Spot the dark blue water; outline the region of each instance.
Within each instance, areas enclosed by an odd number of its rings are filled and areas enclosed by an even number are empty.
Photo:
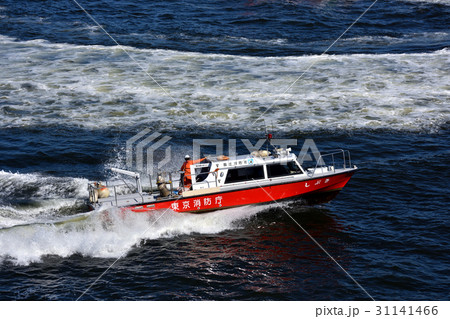
[[[322,57],[318,57],[368,8],[372,1],[82,1],[78,2],[130,53],[132,60],[72,1],[2,1],[0,8],[0,300],[75,300],[120,256],[120,260],[84,295],[81,300],[367,300],[371,299],[286,215],[285,210],[313,236],[376,300],[449,300],[449,184],[450,146],[449,105],[450,88],[449,23],[450,4],[445,1],[379,1]],[[129,217],[125,221],[111,212],[112,220],[106,223],[96,211],[85,220],[54,224],[85,212],[86,182],[109,177],[108,167],[126,167],[125,141],[146,127],[171,137],[171,169],[178,170],[185,153],[190,153],[193,138],[237,139],[238,152],[246,152],[240,140],[248,138],[254,143],[264,135],[264,124],[256,119],[263,116],[276,138],[298,139],[293,151],[299,153],[304,139],[313,139],[321,151],[342,148],[351,150],[353,163],[361,168],[341,193],[330,203],[311,207],[298,202],[241,208],[200,215],[179,216],[171,211],[158,221],[154,216]],[[166,94],[143,72],[142,67],[170,93]],[[303,72],[307,71],[288,92],[284,92]]]
[[[139,48],[152,48],[199,52],[272,56],[320,54],[357,18],[369,7],[372,1],[300,1],[254,1],[238,0],[222,2],[204,1],[112,1],[78,1],[119,43]],[[448,3],[428,1],[379,1],[346,36],[330,53],[430,52],[447,47],[448,41],[412,41],[421,33],[448,33]],[[73,1],[52,2],[32,1],[25,6],[19,1],[6,1],[4,5],[8,16],[1,21],[2,34],[25,40],[36,39],[45,39],[49,41],[93,45],[98,44],[115,45],[99,28],[89,29],[94,24]],[[347,40],[368,35],[372,38],[350,46]],[[403,39],[405,43],[392,45],[382,45],[386,38]],[[271,45],[266,42],[269,40],[279,40]]]

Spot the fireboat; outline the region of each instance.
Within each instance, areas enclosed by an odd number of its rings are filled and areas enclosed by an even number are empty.
[[[201,213],[240,206],[273,202],[289,199],[299,199],[308,205],[328,202],[336,196],[347,183],[358,168],[352,164],[349,151],[340,149],[320,156],[317,161],[315,166],[308,168],[303,167],[289,148],[277,148],[273,147],[273,151],[265,150],[258,150],[246,155],[241,155],[230,158],[224,155],[216,156],[207,156],[200,162],[190,166],[190,185],[185,185],[186,176],[173,181],[172,174],[158,173],[155,180],[149,174],[147,186],[143,187],[141,173],[115,168],[110,169],[119,175],[131,177],[132,181],[123,179],[107,182],[88,182],[89,195],[88,204],[91,210],[115,207],[125,212],[144,213],[160,210],[171,210],[178,213]]]

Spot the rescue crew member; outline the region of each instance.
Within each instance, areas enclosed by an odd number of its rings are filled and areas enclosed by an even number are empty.
[[[190,166],[194,164],[200,163],[202,161],[207,158],[203,158],[196,160],[191,160],[191,157],[188,155],[185,156],[185,161],[182,166],[181,169],[184,173],[182,173],[181,178],[184,182],[184,187],[188,188],[192,185],[191,174],[191,170]]]

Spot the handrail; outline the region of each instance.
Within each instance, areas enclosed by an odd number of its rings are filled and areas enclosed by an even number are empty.
[[[125,184],[114,185],[114,192],[116,195],[116,186],[124,185],[127,186],[131,193],[132,192],[133,194],[133,190],[124,179],[119,179]],[[137,195],[138,193],[141,198],[141,203],[145,202],[144,201],[144,198],[142,194],[141,193],[140,191],[139,193],[139,188],[138,186],[136,187],[138,190]],[[115,194],[116,198],[116,203],[117,201],[117,197]]]
[[[326,167],[329,171],[330,167],[326,165],[326,163],[324,159],[326,157],[331,157],[333,172],[333,174],[336,170],[336,165],[335,156],[338,155],[342,156],[342,168],[346,169],[348,164],[349,169],[351,166],[350,152],[347,150],[339,149],[332,152],[326,154],[322,154],[320,155],[312,172],[308,168],[307,173],[309,177],[311,177],[315,175],[316,171],[318,168],[322,168],[322,174],[323,172],[323,168]]]
[[[118,198],[119,195],[117,193],[117,186],[126,186],[131,193],[135,194],[135,193],[132,187],[123,179],[119,178],[119,181],[123,182],[118,184],[107,186],[110,187],[112,186],[114,191],[114,197],[116,202],[116,206],[117,206]],[[95,189],[99,190],[101,188],[95,187],[92,184],[88,183],[88,187],[90,199],[92,194],[93,197],[93,193]],[[139,192],[135,192],[141,197],[141,203],[144,203],[145,201],[143,196],[141,192],[137,191]],[[140,189],[138,188],[140,187],[136,186],[137,189]]]
[[[131,188],[128,184],[124,179],[120,179],[124,184],[121,185],[126,185],[131,192],[133,192],[133,188],[132,190]]]

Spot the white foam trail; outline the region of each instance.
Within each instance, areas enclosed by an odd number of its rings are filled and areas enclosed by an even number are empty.
[[[446,49],[430,53],[408,54],[363,54],[328,56],[274,57],[252,57],[126,48],[148,70],[179,104],[175,105],[118,47],[88,46],[49,43],[43,40],[19,41],[0,35],[0,66],[2,70],[0,81],[1,118],[0,127],[11,127],[66,124],[91,128],[148,126],[183,127],[193,123],[192,116],[206,128],[225,128],[242,131],[255,131],[255,127],[250,125],[276,100],[276,105],[266,116],[277,125],[279,131],[306,131],[328,129],[382,129],[416,131],[438,131],[449,119],[450,81],[449,76],[450,54]],[[314,65],[288,93],[282,94],[313,61]]]
[[[27,265],[33,262],[40,262],[45,255],[54,255],[65,257],[75,254],[80,254],[84,256],[107,258],[117,258],[145,240],[171,237],[196,233],[205,234],[215,234],[226,230],[237,229],[241,227],[236,221],[241,221],[253,216],[270,205],[264,206],[251,206],[229,209],[200,215],[190,214],[181,214],[170,211],[166,212],[161,218],[156,220],[162,212],[151,214],[120,213],[116,211],[109,211],[107,215],[102,211],[96,211],[89,215],[86,220],[68,222],[56,224],[52,223],[21,226],[0,230],[0,260],[12,262],[21,265]]]
[[[0,197],[10,197],[25,189],[32,189],[29,190],[33,197],[40,198],[58,198],[70,196],[80,198],[86,196],[87,192],[86,190],[87,180],[82,178],[72,178],[60,177],[46,176],[36,173],[28,174],[7,172],[2,170],[0,172]]]
[[[391,36],[372,36],[368,35],[341,39],[339,42],[340,45],[351,47],[351,46],[368,45],[379,47],[386,46],[401,46],[410,45],[415,47],[420,46],[427,48],[434,44],[444,43],[448,43],[450,39],[450,32],[422,32],[420,33],[410,33],[395,37]]]
[[[74,199],[55,199],[53,200],[42,200],[38,202],[35,202],[36,207],[30,207],[31,205],[23,207],[16,207],[4,205],[0,205],[0,228],[10,227],[18,225],[27,224],[34,222],[43,222],[50,217],[58,216],[58,213],[63,209],[70,209],[78,202]]]
[[[426,3],[437,4],[450,5],[450,0],[400,0],[400,1],[416,3]]]
[[[25,174],[0,171],[0,228],[23,224],[27,224],[33,222],[40,222],[52,218],[58,217],[63,209],[69,209],[77,205],[87,197],[87,180],[81,178],[59,177],[43,176],[39,174]]]

